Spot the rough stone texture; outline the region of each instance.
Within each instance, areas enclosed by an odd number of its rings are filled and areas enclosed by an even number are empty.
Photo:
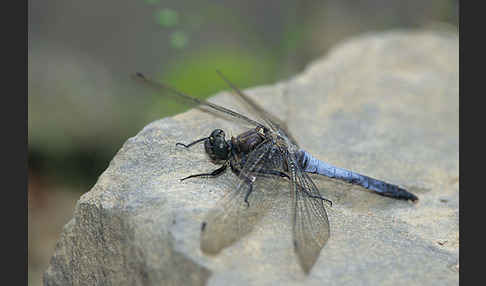
[[[291,244],[290,195],[282,184],[282,193],[271,210],[250,234],[214,257],[203,254],[199,248],[200,229],[204,216],[227,190],[225,180],[234,178],[230,172],[215,180],[205,179],[179,182],[179,178],[216,168],[205,157],[202,145],[186,150],[174,147],[176,142],[187,142],[207,135],[215,128],[221,128],[234,136],[245,128],[197,110],[153,122],[127,141],[91,190],[82,196],[76,207],[73,218],[65,227],[44,278],[45,285],[261,285],[458,285],[459,253],[459,206],[458,47],[458,35],[423,31],[393,31],[384,33],[363,35],[336,46],[328,55],[312,64],[301,74],[287,81],[271,86],[253,88],[245,91],[287,122],[293,135],[298,138],[301,146],[315,156],[332,164],[407,187],[419,196],[420,200],[417,204],[390,199],[370,193],[363,189],[317,176],[312,176],[324,196],[334,201],[333,208],[327,208],[331,227],[331,237],[309,275],[305,276],[299,266]],[[226,93],[222,93],[210,100],[240,110],[238,103]]]

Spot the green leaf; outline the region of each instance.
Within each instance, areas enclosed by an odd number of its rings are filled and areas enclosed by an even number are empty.
[[[155,19],[156,23],[164,27],[172,27],[176,26],[179,22],[179,14],[177,11],[170,9],[162,9],[156,12],[155,13]]]

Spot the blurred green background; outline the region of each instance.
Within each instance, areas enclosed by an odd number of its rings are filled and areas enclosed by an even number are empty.
[[[28,2],[28,93],[29,239],[29,285],[41,285],[41,279],[63,226],[71,217],[74,205],[79,196],[90,189],[123,143],[152,121],[181,111],[180,106],[168,103],[150,91],[139,87],[129,76],[135,72],[140,71],[170,84],[187,93],[203,99],[227,87],[214,70],[219,69],[240,88],[273,83],[299,73],[311,61],[325,54],[330,47],[347,38],[361,33],[399,28],[422,28],[458,31],[458,0],[401,1],[397,0],[370,0],[298,1],[276,0],[258,1],[210,0],[194,1],[133,0],[77,1],[45,0]]]

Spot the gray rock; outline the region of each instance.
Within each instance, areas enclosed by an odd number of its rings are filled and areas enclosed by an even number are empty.
[[[124,144],[93,188],[81,197],[76,207],[73,218],[65,227],[44,277],[44,285],[302,285],[458,285],[459,252],[458,75],[458,35],[428,31],[393,31],[354,38],[336,47],[325,57],[313,63],[301,74],[285,82],[245,90],[272,112],[280,115],[302,147],[317,157],[332,164],[404,186],[419,196],[418,203],[400,201],[376,195],[358,187],[317,176],[312,177],[324,196],[332,200],[333,206],[327,208],[331,227],[331,237],[307,277],[300,268],[291,243],[290,197],[284,183],[273,207],[251,233],[215,256],[204,255],[199,248],[200,228],[205,215],[228,190],[225,186],[235,176],[229,172],[218,179],[177,180],[188,175],[215,169],[205,156],[202,145],[186,150],[175,146],[175,142],[187,142],[207,135],[215,128],[221,128],[233,136],[242,131],[243,127],[197,110],[153,122]],[[241,110],[240,106],[226,93],[221,93],[210,101]]]

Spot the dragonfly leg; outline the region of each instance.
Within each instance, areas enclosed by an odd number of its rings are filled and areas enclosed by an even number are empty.
[[[302,187],[300,187],[303,192],[308,196],[315,199],[319,199],[325,201],[327,201],[330,205],[332,208],[332,201],[330,200],[317,195],[313,195],[311,194],[306,190]]]
[[[249,205],[248,198],[251,193],[252,193],[253,189],[253,183],[251,182],[247,183],[249,184],[249,189],[246,194],[244,200],[247,205],[247,208],[249,208],[250,204]]]
[[[269,169],[262,169],[258,171],[258,173],[263,174],[273,175],[283,177],[289,179],[291,178],[286,174],[286,173],[275,170]]]
[[[199,177],[205,177],[214,178],[218,176],[223,173],[226,169],[227,168],[227,164],[224,164],[223,166],[215,170],[210,173],[206,173],[198,174],[191,175],[182,179],[179,180],[182,181],[183,181],[190,178]]]
[[[257,176],[261,174],[266,175],[273,175],[283,177],[289,179],[291,178],[286,174],[286,173],[271,169],[261,169],[255,172],[252,172],[252,174],[256,174]],[[234,164],[230,164],[230,166],[233,172],[238,176],[240,175],[240,170],[237,168],[232,165]]]
[[[259,170],[258,173],[263,174],[275,175],[289,179],[291,178],[285,173],[275,170],[267,169],[269,170],[261,169],[263,170]],[[303,190],[305,194],[312,198],[319,199],[325,201],[327,201],[332,207],[332,201],[328,199],[324,198],[320,196],[312,195],[301,186],[299,185],[302,191]]]
[[[244,201],[247,205],[247,208],[249,208],[250,204],[249,205],[248,198],[251,193],[252,193],[253,189],[253,180],[252,180],[243,174],[242,175],[240,171],[237,167],[236,169],[230,162],[230,166],[232,170],[239,178],[243,180],[248,184],[249,188],[246,194],[245,195]]]
[[[188,148],[195,144],[196,144],[209,138],[206,137],[204,138],[203,138],[196,140],[193,142],[187,145],[183,143],[178,142],[177,144],[176,142],[176,146],[181,146],[187,149]]]
[[[278,171],[279,170],[266,169],[262,169],[257,172],[257,177],[259,174],[264,175],[273,175],[282,177],[286,178],[290,180],[290,178],[286,173]],[[319,199],[328,202],[332,208],[332,201],[328,199],[324,198],[320,196],[312,195],[301,186],[299,184],[299,188],[308,196],[315,199]],[[250,187],[250,188],[245,196],[245,204],[246,202],[249,208],[249,205],[248,198],[252,191],[253,184],[251,180],[245,177],[245,181],[247,182]],[[238,176],[240,173],[237,169],[233,169],[233,170]]]

